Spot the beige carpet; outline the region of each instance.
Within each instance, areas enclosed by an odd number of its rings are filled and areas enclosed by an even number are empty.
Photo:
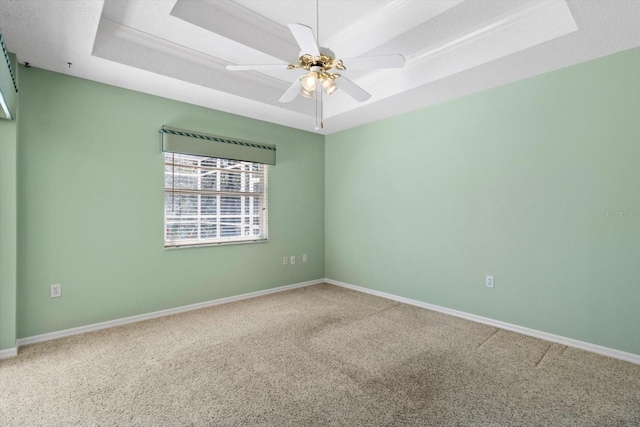
[[[127,426],[274,425],[303,426],[322,425],[521,426],[640,426],[640,365],[631,364],[384,299],[328,285],[320,285],[24,347],[17,358],[0,361],[0,426]]]

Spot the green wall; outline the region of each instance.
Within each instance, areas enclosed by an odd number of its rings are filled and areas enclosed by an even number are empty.
[[[635,49],[328,136],[325,142],[325,277],[637,354],[640,354],[640,107],[640,49]],[[495,289],[485,288],[485,275],[495,275]]]
[[[17,118],[13,121],[0,118],[0,350],[15,348],[17,327],[16,313],[17,283],[17,169],[16,165],[17,153]],[[14,54],[8,54],[14,70],[15,70],[16,58]],[[17,101],[13,100],[12,115],[16,113]],[[13,82],[11,86],[3,90],[14,91]]]
[[[14,348],[16,340],[16,297],[17,275],[17,238],[16,234],[17,220],[17,172],[16,168],[17,138],[17,122],[0,119],[0,126],[0,350]]]
[[[33,68],[21,67],[20,118],[18,132],[18,337],[26,337],[58,330],[316,279],[324,277],[324,140],[322,136]],[[158,130],[164,125],[277,144],[277,165],[269,168],[269,243],[164,250],[163,246],[164,170]],[[309,254],[309,263],[282,266],[282,256]],[[49,285],[62,283],[62,298],[49,299]]]

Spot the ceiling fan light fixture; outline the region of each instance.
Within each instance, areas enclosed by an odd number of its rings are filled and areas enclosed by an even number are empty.
[[[300,95],[301,95],[306,98],[312,98],[314,93],[315,89],[314,89],[310,91],[305,88],[304,85],[300,88]]]
[[[315,90],[316,88],[317,83],[316,82],[318,77],[316,72],[312,71],[308,73],[301,77],[302,86],[307,92],[311,92]]]
[[[338,89],[338,87],[332,79],[324,79],[322,83],[322,85],[324,89],[326,94],[330,96],[331,95]]]

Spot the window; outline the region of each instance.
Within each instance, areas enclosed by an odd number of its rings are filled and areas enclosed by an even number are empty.
[[[165,152],[165,247],[172,247],[247,242],[267,241],[267,166],[259,163]]]
[[[175,247],[235,243],[266,242],[268,234],[267,211],[267,165],[276,165],[276,146],[269,144],[175,128],[163,125],[161,131],[165,165],[165,220],[164,235],[165,247]]]

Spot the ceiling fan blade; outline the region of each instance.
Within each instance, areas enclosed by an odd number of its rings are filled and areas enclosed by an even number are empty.
[[[368,69],[391,68],[402,68],[405,63],[405,58],[399,54],[393,54],[393,55],[365,56],[342,59],[343,64],[347,70],[356,69]]]
[[[301,82],[298,78],[282,96],[279,100],[279,102],[284,103],[290,102],[294,100],[299,93],[299,91],[301,86]]]
[[[359,102],[363,102],[369,99],[371,95],[359,86],[354,83],[350,80],[343,76],[342,76],[334,80],[334,82],[338,87],[338,88],[342,90],[347,94]]]
[[[227,70],[236,71],[259,70],[283,70],[288,68],[288,64],[252,64],[248,65],[227,65]]]
[[[313,33],[313,30],[309,27],[305,25],[301,24],[288,24],[288,26],[293,35],[301,49],[303,53],[312,55],[313,56],[320,56],[319,49]]]

